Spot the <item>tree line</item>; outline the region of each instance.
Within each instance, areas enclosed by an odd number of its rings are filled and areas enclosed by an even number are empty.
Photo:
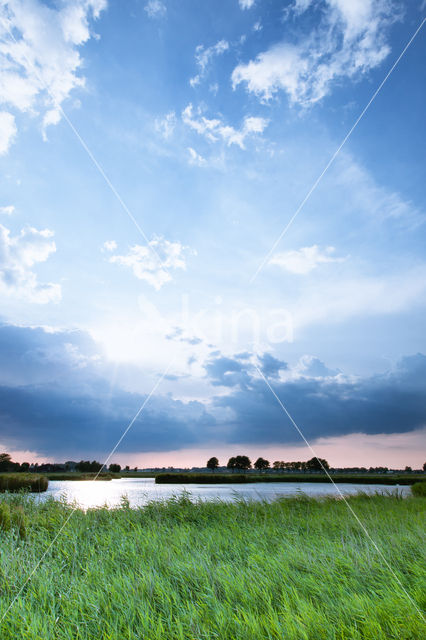
[[[276,470],[289,470],[314,471],[329,470],[329,465],[327,460],[316,457],[314,457],[305,462],[292,462],[274,461],[272,468]],[[264,471],[271,468],[270,462],[262,457],[258,458],[253,465],[249,457],[245,455],[239,455],[229,458],[226,466],[230,471],[239,470],[248,470],[253,468],[259,471]],[[215,471],[219,466],[219,462],[218,458],[213,456],[208,460],[206,465],[208,469]]]

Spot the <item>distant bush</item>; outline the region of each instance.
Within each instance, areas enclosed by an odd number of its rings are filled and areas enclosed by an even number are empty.
[[[32,492],[43,492],[47,490],[48,486],[48,477],[36,474],[16,473],[6,473],[4,474],[0,474],[0,492],[6,492],[4,491],[15,492],[25,490]]]
[[[413,495],[417,496],[426,497],[426,481],[422,482],[419,482],[412,485],[411,490],[413,494]]]

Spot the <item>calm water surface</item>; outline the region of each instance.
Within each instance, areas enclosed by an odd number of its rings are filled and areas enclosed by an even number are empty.
[[[204,500],[220,499],[224,501],[232,501],[240,497],[253,500],[272,500],[279,496],[290,496],[302,492],[310,496],[339,495],[336,489],[331,483],[302,483],[292,482],[280,483],[224,484],[211,485],[195,484],[174,484],[156,485],[153,478],[123,478],[109,481],[49,481],[49,486],[47,492],[38,495],[41,501],[52,495],[56,499],[64,496],[70,501],[76,500],[81,507],[92,507],[105,505],[112,506],[119,505],[122,497],[126,495],[132,507],[141,506],[152,500],[164,499],[181,494],[184,490],[189,492],[194,500],[200,498]],[[361,484],[342,484],[338,486],[344,495],[354,494],[361,491],[368,493],[381,492],[393,492],[397,491],[405,495],[410,494],[410,486],[368,485]]]

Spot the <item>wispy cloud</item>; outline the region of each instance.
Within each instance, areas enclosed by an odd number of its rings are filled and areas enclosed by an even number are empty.
[[[268,124],[268,120],[260,117],[249,116],[244,119],[240,129],[236,129],[229,125],[224,124],[222,120],[218,118],[209,119],[202,115],[202,110],[198,108],[194,114],[193,104],[189,104],[182,113],[182,119],[184,123],[211,142],[216,142],[221,139],[228,146],[235,144],[245,150],[245,141],[247,137],[262,133]]]
[[[229,43],[224,40],[220,40],[214,45],[206,48],[202,45],[197,46],[195,56],[196,62],[199,68],[199,73],[190,79],[190,83],[193,87],[199,84],[206,74],[207,67],[213,57],[220,55],[229,50]]]
[[[175,112],[171,111],[164,116],[164,118],[159,118],[155,120],[155,128],[158,133],[167,141],[172,135],[174,131],[176,125],[176,121],[177,121]]]
[[[149,0],[144,8],[150,18],[160,18],[165,16],[167,12],[167,9],[164,3],[159,0]]]
[[[15,121],[15,117],[10,113],[5,111],[0,111],[0,155],[6,154],[9,150],[10,147],[13,142],[17,132],[17,129]]]
[[[330,246],[322,250],[318,245],[313,245],[308,247],[303,247],[297,250],[292,250],[275,254],[269,262],[269,264],[278,266],[289,272],[302,275],[310,273],[313,269],[317,268],[320,264],[329,263],[339,263],[345,261],[344,257],[334,257],[335,248]]]
[[[255,0],[239,0],[239,3],[240,7],[242,10],[249,9],[255,4]]]
[[[295,19],[302,18],[308,11],[315,11],[318,19],[308,35],[305,29],[295,42],[284,40],[261,53],[253,60],[239,65],[233,70],[232,79],[234,88],[241,83],[245,84],[248,91],[257,95],[263,100],[268,100],[280,90],[286,91],[291,103],[296,103],[307,106],[319,101],[331,91],[334,82],[343,78],[358,78],[383,62],[391,50],[387,41],[389,27],[399,16],[393,3],[388,0],[362,0],[358,2],[352,2],[345,0],[327,0],[323,3],[315,3],[311,0],[296,0],[287,11],[287,18]],[[307,24],[312,25],[310,15]]]
[[[207,165],[207,160],[197,152],[191,147],[188,147],[189,157],[189,162],[190,164],[202,167]]]

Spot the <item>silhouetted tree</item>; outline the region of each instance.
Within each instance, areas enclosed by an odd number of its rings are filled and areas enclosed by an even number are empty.
[[[20,471],[24,472],[28,472],[30,468],[30,464],[27,462],[23,462],[20,466]]]
[[[119,464],[111,463],[109,466],[109,471],[113,473],[118,473],[121,471],[121,467]]]
[[[306,466],[307,470],[312,471],[320,471],[324,469],[328,470],[329,466],[328,462],[324,459],[314,457],[307,461]]]
[[[412,467],[410,466],[406,466],[405,468],[405,472],[412,472]]]
[[[12,465],[13,465],[12,460],[10,454],[6,453],[0,453],[0,471],[9,471]]]
[[[246,470],[252,467],[250,459],[246,456],[242,455],[239,455],[235,457],[235,468],[242,470]]]
[[[129,465],[126,465],[125,467],[125,471],[130,471],[130,469]]]
[[[426,471],[426,461],[423,465],[423,471]]]
[[[268,460],[264,459],[261,457],[260,457],[255,461],[254,466],[254,468],[261,471],[266,469],[270,467],[270,464]]]
[[[236,468],[236,459],[235,457],[231,457],[228,461],[227,466],[228,469],[233,470]]]
[[[211,457],[207,462],[207,468],[213,471],[213,472],[218,468],[219,464],[218,458],[216,457]]]

